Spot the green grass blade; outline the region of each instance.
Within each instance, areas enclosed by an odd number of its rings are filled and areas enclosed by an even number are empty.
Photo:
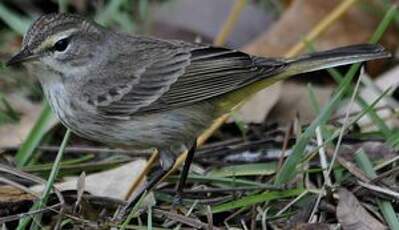
[[[68,4],[69,0],[58,0],[59,12],[65,13],[66,11],[67,13]]]
[[[315,131],[316,127],[324,125],[331,115],[333,111],[337,106],[340,102],[343,97],[348,91],[352,81],[356,73],[360,66],[360,64],[353,64],[343,80],[339,85],[338,89],[335,95],[327,105],[321,111],[319,115],[305,131],[299,138],[299,139],[293,148],[293,152],[287,159],[279,172],[276,176],[275,180],[275,184],[279,185],[280,184],[286,183],[294,177],[296,173],[296,167],[301,161],[304,155],[305,148],[313,136]],[[374,33],[370,39],[370,43],[376,43],[382,36],[392,21],[396,13],[396,6],[394,6],[389,9]]]
[[[149,1],[147,0],[139,0],[139,12],[140,18],[141,20],[145,20],[148,15],[149,11]]]
[[[28,164],[36,148],[48,130],[50,121],[54,119],[54,117],[48,104],[45,102],[41,113],[33,128],[30,131],[26,139],[21,146],[18,151],[15,158],[17,167],[22,167]]]
[[[153,230],[153,226],[152,213],[152,207],[150,206],[148,206],[147,211],[147,230]]]
[[[297,196],[305,191],[302,189],[289,189],[291,190],[265,192],[263,193],[250,196],[248,196],[219,205],[217,205],[211,208],[213,214],[214,213],[218,213],[228,211],[232,209],[251,206],[252,205],[258,203],[279,199],[296,196]]]
[[[369,42],[374,44],[377,43],[384,33],[387,28],[391,23],[397,14],[397,6],[393,5],[387,11],[379,26],[378,26],[373,35],[370,39]],[[373,109],[368,112],[369,117],[384,135],[387,140],[391,135],[391,131],[384,121]],[[337,83],[339,83],[343,80],[343,76],[335,69],[329,69],[328,71]],[[359,96],[357,96],[356,99],[357,103],[364,109],[364,108],[368,107],[368,102]],[[308,45],[311,50],[314,50],[312,45],[310,42]],[[353,89],[349,90],[352,91]]]
[[[227,166],[219,168],[216,168],[210,171],[207,175],[215,177],[224,177],[237,176],[235,177],[242,176],[266,175],[271,175],[275,173],[276,172],[277,164],[276,162],[268,162],[266,163],[258,163],[246,164]]]
[[[20,117],[17,111],[14,110],[14,109],[7,100],[5,96],[1,93],[0,94],[0,125],[7,123],[16,123],[18,122]]]
[[[385,123],[383,119],[373,110],[369,110],[367,115],[369,116],[369,117],[383,134],[384,134],[384,137],[387,138],[390,136],[391,132],[389,128]],[[369,105],[367,101],[361,97],[357,95],[356,100],[356,101],[360,106],[363,109],[367,108]],[[343,82],[343,77],[337,72],[332,70],[329,70],[330,73],[339,84],[342,80]]]
[[[314,110],[315,114],[319,114],[320,112],[320,106],[316,98],[316,96],[312,86],[313,85],[309,83],[307,86],[308,92],[308,94],[309,100],[313,110]]]
[[[218,184],[222,184],[226,186],[257,186],[261,187],[265,184],[253,181],[241,179],[231,178],[220,177],[206,176],[193,175],[189,175],[186,180],[192,182],[209,183]],[[171,176],[166,179],[169,181],[175,182],[178,181],[180,177],[176,176]]]
[[[383,215],[391,230],[392,229],[399,229],[399,221],[391,203],[388,201],[380,199],[377,198],[377,203],[381,212]],[[356,161],[358,165],[366,174],[369,178],[373,179],[377,177],[377,175],[375,171],[371,162],[365,152],[361,149],[360,149],[356,152],[355,157]]]
[[[32,20],[17,14],[4,6],[0,1],[0,19],[6,24],[13,30],[18,33],[18,34],[23,35],[27,30],[29,26],[32,22]]]
[[[6,98],[1,92],[0,94],[0,102],[4,107],[4,113],[5,113],[15,122],[19,121],[20,116],[18,112],[13,108]]]
[[[53,116],[49,107],[46,102],[41,113],[33,128],[17,153],[15,158],[17,167],[21,167],[27,164],[31,158],[34,151],[37,146],[40,142],[48,128],[48,123],[52,120]],[[25,33],[32,22],[32,19],[28,19],[23,17],[8,9],[0,2],[0,19],[6,23],[9,27],[21,35]]]
[[[293,178],[296,173],[296,167],[300,162],[304,155],[305,148],[313,136],[315,132],[316,126],[323,126],[327,121],[330,117],[332,113],[337,106],[340,102],[342,98],[345,94],[355,74],[361,65],[355,63],[350,69],[344,81],[340,84],[338,89],[336,93],[332,99],[321,111],[319,115],[311,124],[299,138],[297,142],[293,148],[292,154],[286,160],[276,177],[275,182],[278,185],[286,183]]]
[[[45,188],[43,192],[40,200],[34,204],[31,210],[35,210],[43,208],[47,201],[54,184],[56,178],[58,174],[60,167],[60,163],[62,159],[64,151],[66,147],[70,137],[71,131],[68,129],[65,134],[63,140],[61,144],[55,160]],[[26,227],[29,223],[31,219],[31,217],[26,217],[22,219],[21,219],[20,223],[18,226],[18,230],[26,229]],[[40,224],[42,215],[38,214],[34,217],[34,221],[32,223],[31,229],[37,229],[39,224]]]
[[[393,20],[397,15],[397,5],[393,4],[392,5],[387,11],[384,17],[381,21],[376,30],[370,39],[369,42],[373,44],[376,44],[380,39],[382,37],[386,30],[392,22]]]
[[[4,113],[0,111],[0,126],[4,124],[11,123],[15,123],[15,120],[11,117],[5,113]]]
[[[46,163],[42,164],[38,164],[25,166],[21,168],[24,172],[36,172],[49,171],[52,169],[53,165],[53,163]],[[89,161],[90,160],[92,160],[96,157],[92,154],[88,155],[83,155],[82,157],[75,159],[66,160],[61,162],[60,164],[60,168],[63,169],[63,167],[64,167],[68,165],[74,165]]]
[[[146,192],[144,192],[140,198],[134,206],[126,218],[121,225],[119,229],[122,230],[126,229],[126,228],[130,222],[137,214],[137,213],[143,202],[148,193]]]
[[[113,17],[118,15],[118,12],[120,8],[126,1],[127,0],[111,0],[104,8],[104,10],[103,10],[97,14],[96,20],[99,24],[106,25],[104,26],[109,25],[110,21],[114,18]]]
[[[399,130],[396,130],[392,132],[390,137],[389,137],[387,142],[396,150],[398,150],[399,148]]]

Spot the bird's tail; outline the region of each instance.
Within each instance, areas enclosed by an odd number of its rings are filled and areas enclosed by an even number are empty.
[[[298,74],[310,72],[319,70],[329,68],[361,62],[377,59],[390,57],[390,53],[385,50],[382,46],[375,44],[362,44],[358,45],[355,45],[343,47],[325,51],[317,52],[300,56],[296,58],[287,60],[288,66],[284,74],[287,77]]]
[[[359,45],[355,45],[338,48],[330,50],[307,54],[291,59],[284,59],[279,60],[287,65],[281,72],[274,75],[268,76],[227,95],[221,106],[224,110],[233,108],[239,105],[244,99],[269,86],[278,81],[283,80],[295,75],[329,68],[361,62],[390,57],[390,53],[385,50],[382,46],[374,44],[363,44]],[[259,58],[257,61],[261,65],[270,63],[270,59]]]

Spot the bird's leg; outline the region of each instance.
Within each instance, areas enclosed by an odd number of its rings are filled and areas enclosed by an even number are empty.
[[[197,145],[196,139],[193,144],[187,154],[185,161],[180,177],[178,185],[176,192],[176,195],[173,202],[173,206],[174,206],[181,203],[182,195],[185,192],[183,191],[186,183],[187,178],[191,163],[193,162],[194,155],[196,151]]]
[[[140,199],[146,191],[147,192],[148,192],[152,190],[163,177],[167,174],[171,167],[166,169],[164,168],[159,169],[155,171],[153,176],[152,177],[145,185],[140,187],[138,191],[128,200],[126,205],[119,210],[113,219],[114,220],[118,222],[119,222],[124,219],[126,215],[130,212]]]

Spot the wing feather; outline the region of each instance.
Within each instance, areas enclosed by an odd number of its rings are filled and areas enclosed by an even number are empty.
[[[140,112],[159,111],[186,105],[216,97],[227,93],[256,81],[269,75],[281,71],[285,66],[285,62],[272,59],[267,59],[267,65],[258,65],[257,59],[239,51],[222,48],[207,47],[192,51],[190,65],[186,67],[185,73],[179,78],[161,98],[149,106],[141,109]]]
[[[122,97],[118,94],[107,103],[95,103],[97,110],[103,114],[109,116],[129,116],[139,113],[153,112],[166,110],[213,98],[227,93],[282,70],[286,66],[284,62],[271,59],[262,59],[264,64],[259,64],[257,59],[239,51],[206,46],[198,47],[192,47],[189,49],[183,49],[179,52],[164,52],[168,54],[163,57],[157,57],[157,60],[149,65],[143,67],[139,75],[130,77],[135,80],[125,88]],[[105,98],[109,98],[108,94]]]
[[[114,101],[110,104],[106,106],[98,106],[97,109],[103,113],[110,115],[127,115],[132,114],[158,100],[180,76],[184,74],[185,67],[190,64],[189,53],[177,53],[179,54],[160,60],[152,65],[148,66],[143,73],[139,76],[139,80],[132,85],[130,91],[123,96],[120,100]]]

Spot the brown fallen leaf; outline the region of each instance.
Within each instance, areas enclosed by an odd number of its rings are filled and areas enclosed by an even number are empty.
[[[279,122],[279,124],[287,124],[293,120],[298,113],[301,121],[302,122],[307,123],[313,121],[317,115],[312,107],[312,105],[309,96],[309,91],[307,85],[296,82],[287,82],[282,85],[282,92],[278,102],[271,111],[268,117],[268,122]],[[313,84],[312,88],[317,100],[318,104],[322,107],[328,102],[332,93],[334,89],[333,87],[321,87]]]
[[[85,176],[84,191],[88,192],[93,195],[106,197],[123,200],[125,197],[130,187],[130,185],[135,179],[144,167],[146,162],[145,160],[141,159],[129,163],[112,169],[92,174]],[[76,190],[80,180],[80,177],[67,177],[65,182],[57,183],[56,186],[60,191],[69,190]],[[34,191],[39,192],[43,189],[43,185],[33,186],[31,189]],[[149,196],[151,200],[147,200],[147,202],[153,202],[153,197]]]
[[[339,201],[337,207],[336,215],[339,222],[344,230],[383,230],[388,228],[381,223],[370,214],[366,210],[352,193],[342,187],[338,192],[339,197]]]
[[[279,19],[272,27],[251,43],[242,49],[254,55],[265,56],[281,56],[298,42],[302,40],[304,35],[306,34],[337,5],[342,1],[339,0],[295,0]],[[381,18],[374,15],[364,10],[358,5],[354,5],[324,33],[314,41],[314,45],[317,50],[322,50],[357,43],[367,42],[373,32],[381,19]],[[396,47],[398,43],[396,37],[398,32],[394,30],[389,30],[384,36],[381,43],[387,47],[392,48]],[[371,4],[372,0],[366,1]]]
[[[393,147],[388,144],[384,142],[374,141],[361,141],[363,142],[346,144],[341,145],[339,152],[340,157],[342,157],[349,161],[354,161],[354,153],[360,148],[362,148],[367,154],[371,161],[387,161],[397,156],[397,151]]]
[[[319,223],[302,223],[297,225],[292,229],[297,230],[327,230],[334,229],[336,228],[332,228],[334,227],[327,224]]]
[[[0,203],[11,202],[15,202],[23,200],[32,200],[36,198],[34,196],[14,187],[6,185],[2,185],[1,187],[0,185]]]
[[[2,185],[1,187],[0,185],[0,217],[2,217],[17,213],[19,211],[24,209],[28,210],[31,205],[32,205],[33,201],[36,197],[30,194],[28,194],[21,190],[11,186],[6,185]]]

